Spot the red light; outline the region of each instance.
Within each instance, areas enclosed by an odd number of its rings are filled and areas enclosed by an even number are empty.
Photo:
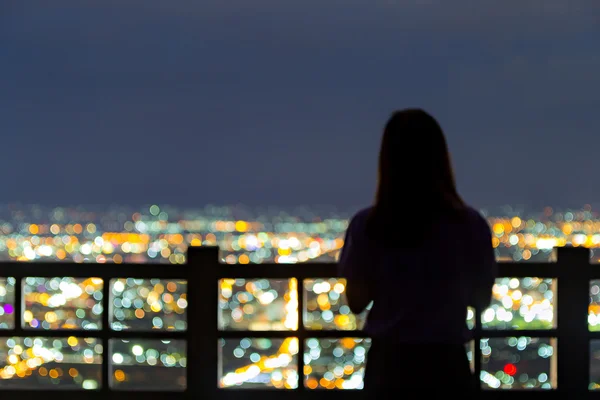
[[[504,372],[509,375],[512,376],[516,374],[517,370],[516,366],[513,364],[509,364],[511,363],[504,365]]]

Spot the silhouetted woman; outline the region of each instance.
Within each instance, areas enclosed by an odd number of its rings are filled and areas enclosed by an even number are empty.
[[[359,212],[351,219],[339,263],[339,275],[347,278],[346,294],[351,310],[358,314],[373,300],[372,308],[368,315],[365,330],[374,339],[367,357],[365,390],[376,393],[376,398],[401,397],[404,390],[419,390],[405,398],[413,398],[430,390],[446,393],[465,393],[474,390],[476,382],[472,375],[466,353],[466,344],[473,338],[466,326],[467,306],[474,306],[481,310],[488,306],[496,273],[496,266],[489,225],[479,213],[464,202],[457,192],[446,141],[442,129],[433,117],[418,108],[394,112],[385,127],[380,150],[378,186],[374,205]]]

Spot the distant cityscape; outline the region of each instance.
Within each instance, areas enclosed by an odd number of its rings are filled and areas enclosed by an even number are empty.
[[[221,248],[222,261],[228,263],[295,263],[315,261],[334,261],[343,245],[343,237],[351,213],[322,208],[300,208],[290,211],[270,209],[250,210],[243,207],[225,207],[209,206],[195,210],[155,205],[138,208],[114,207],[101,210],[78,208],[2,205],[0,209],[0,258],[22,261],[45,260],[64,260],[76,262],[118,263],[127,262],[138,263],[153,262],[179,264],[184,263],[187,246],[217,245]],[[493,244],[496,249],[498,259],[509,261],[543,261],[552,257],[552,248],[569,244],[591,248],[594,262],[598,261],[595,251],[600,245],[600,214],[589,206],[576,210],[555,210],[550,207],[536,211],[515,210],[510,207],[481,211],[488,219],[494,233]]]
[[[187,246],[220,246],[222,263],[295,263],[336,260],[344,243],[343,238],[351,213],[323,208],[249,210],[243,207],[205,207],[196,211],[152,204],[143,208],[113,207],[101,210],[79,208],[6,205],[0,207],[0,259],[22,261],[67,261],[79,263],[147,263],[184,264]],[[109,282],[96,278],[27,278],[22,283],[24,329],[31,331],[31,337],[7,337],[0,339],[0,386],[19,388],[34,384],[40,387],[99,388],[103,352],[110,352],[111,371],[110,386],[130,390],[156,386],[181,391],[186,387],[186,341],[166,340],[112,340],[108,350],[92,334],[103,327],[101,315],[109,311],[109,329],[140,331],[154,330],[183,331],[187,329],[187,282],[127,277]],[[297,280],[225,279],[219,283],[219,329],[224,330],[275,330],[291,332],[287,339],[248,338],[220,340],[220,386],[224,388],[249,387],[296,388],[300,383],[311,389],[360,389],[370,340],[352,338],[351,331],[363,326],[367,312],[353,316],[344,300],[345,279],[333,278],[305,281],[305,293],[299,293]],[[600,245],[600,214],[587,206],[577,210],[555,210],[549,207],[532,213],[507,207],[496,210],[482,210],[493,231],[493,244],[499,261],[549,261],[553,256],[552,248],[569,244],[588,247],[594,252]],[[489,388],[528,388],[549,389],[556,386],[555,340],[531,337],[506,337],[481,340],[482,385]],[[546,330],[556,327],[556,280],[542,277],[517,278],[501,277],[494,286],[491,306],[481,314],[482,328],[491,330],[514,329]],[[15,328],[15,278],[0,276],[0,331]],[[300,323],[310,330],[348,330],[348,339],[309,339],[301,356],[297,337],[292,336]],[[589,330],[600,330],[600,282],[590,283]],[[90,337],[36,338],[35,331],[82,329],[90,331]],[[110,310],[103,309],[102,287],[110,284]],[[475,321],[473,310],[467,311],[466,326],[472,330]],[[600,388],[600,375],[593,377],[589,387]],[[297,370],[296,359],[304,356],[304,371]],[[305,295],[305,310],[298,310],[298,299]],[[472,360],[473,343],[465,347]]]

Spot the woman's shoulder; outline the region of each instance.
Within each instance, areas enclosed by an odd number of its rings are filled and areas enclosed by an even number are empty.
[[[490,227],[488,221],[484,215],[479,211],[475,208],[469,205],[466,205],[466,211],[468,218],[470,224],[476,229],[484,231],[489,231]]]
[[[362,209],[355,213],[351,219],[350,220],[349,224],[352,226],[364,226],[373,208],[374,207],[370,206]]]
[[[373,207],[372,206],[361,209],[352,216],[349,221],[347,229],[353,236],[357,236],[365,231],[368,218],[370,214]]]

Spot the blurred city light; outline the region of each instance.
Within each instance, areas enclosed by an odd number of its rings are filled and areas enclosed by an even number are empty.
[[[83,278],[61,277],[44,278],[31,276],[18,283],[11,277],[0,277],[0,331],[8,332],[0,341],[0,387],[23,388],[33,384],[43,388],[97,389],[102,384],[101,373],[102,353],[108,351],[110,363],[109,385],[116,390],[182,390],[186,388],[187,345],[186,340],[112,339],[107,350],[92,336],[100,329],[139,331],[187,331],[187,281],[180,280],[138,279],[127,277],[106,282],[92,276]],[[66,208],[47,209],[37,206],[0,208],[0,257],[6,260],[29,261],[58,260],[101,263],[146,262],[184,264],[187,246],[219,245],[221,252],[221,262],[235,264],[335,261],[344,243],[343,238],[348,222],[348,214],[305,209],[297,214],[274,212],[252,214],[246,210],[224,207],[208,207],[197,212],[153,205],[143,210],[115,209],[95,212]],[[352,330],[361,329],[369,310],[357,315],[351,313],[345,298],[346,280],[334,277],[326,279],[251,279],[222,279],[218,284],[218,327],[222,330],[248,330],[248,338],[219,340],[219,387],[228,388],[262,387],[285,390],[304,385],[310,389],[361,389],[371,339],[352,338]],[[546,207],[541,213],[507,212],[488,217],[498,260],[512,261],[550,261],[553,257],[552,247],[569,244],[591,248],[594,263],[599,260],[594,250],[600,246],[600,217],[589,209],[558,212]],[[479,345],[482,353],[481,385],[491,389],[548,389],[556,387],[556,342],[553,338],[511,337],[483,339]],[[483,330],[548,330],[556,327],[556,279],[540,277],[502,277],[494,284],[491,306],[482,313],[480,321]],[[309,330],[348,331],[348,336],[340,339],[308,338],[304,344],[304,355],[294,334],[302,323]],[[600,281],[590,282],[589,330],[600,330]],[[15,328],[15,290],[21,283],[23,326],[32,336],[12,337],[7,330]],[[89,337],[36,337],[36,331],[89,330]],[[593,350],[591,389],[600,389],[599,351]],[[251,337],[253,331],[289,331],[288,338],[274,339]],[[390,293],[387,300],[394,303],[394,288],[399,282],[388,282],[379,289]],[[476,318],[471,308],[465,314],[466,327],[473,330]],[[108,309],[103,309],[103,285],[109,285]],[[472,366],[475,343],[465,346]],[[304,357],[304,370],[298,371],[298,357]],[[104,312],[108,313],[109,326],[102,326]],[[303,296],[304,310],[299,309],[299,296]]]

